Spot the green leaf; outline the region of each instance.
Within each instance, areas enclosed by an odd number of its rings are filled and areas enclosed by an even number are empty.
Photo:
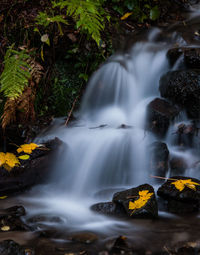
[[[159,10],[158,6],[153,7],[150,11],[150,18],[151,20],[155,20],[159,18],[160,14],[160,10]]]

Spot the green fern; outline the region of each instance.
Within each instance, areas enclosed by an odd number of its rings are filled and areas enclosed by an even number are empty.
[[[58,0],[57,2],[53,1],[52,3],[54,8],[59,7],[62,11],[62,9],[66,8],[66,14],[69,16],[73,17],[76,22],[77,28],[79,28],[79,27],[84,31],[85,31],[96,41],[98,45],[100,44],[101,36],[100,34],[103,30],[105,26],[104,17],[105,12],[99,0],[68,0],[66,1],[62,0]]]
[[[45,27],[49,26],[50,23],[54,23],[56,22],[57,24],[61,23],[68,24],[68,22],[60,15],[50,16],[45,12],[39,12],[39,13],[36,18],[36,24],[41,25]]]
[[[30,79],[31,75],[29,69],[30,71],[30,67],[26,62],[26,61],[29,57],[30,56],[26,54],[24,50],[20,51],[13,50],[13,49],[12,45],[7,51],[5,56],[4,59],[4,69],[0,77],[0,92],[3,92],[4,96],[8,98],[14,99],[21,95],[24,89],[28,84],[28,80]]]

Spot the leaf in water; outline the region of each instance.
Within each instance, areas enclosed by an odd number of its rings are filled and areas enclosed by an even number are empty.
[[[149,193],[149,190],[141,190],[143,191],[139,191],[139,198],[133,202],[131,201],[129,201],[129,209],[132,210],[133,210],[131,214],[131,216],[134,212],[136,210],[141,208],[146,204],[153,194],[154,193]]]
[[[121,18],[121,20],[125,20],[126,19],[134,13],[132,12],[128,12],[124,14]]]
[[[38,145],[34,143],[29,143],[31,144],[24,144],[20,146],[17,150],[18,153],[25,152],[23,153],[31,154],[33,150],[34,150],[39,147]]]
[[[196,185],[200,186],[200,184],[192,181],[191,179],[187,179],[185,180],[178,180],[174,182],[171,182],[171,184],[173,184],[176,188],[177,189],[180,191],[183,191],[185,187],[187,187],[195,191],[196,191]]]
[[[0,198],[1,200],[2,198],[2,200],[7,198],[7,196],[3,196],[1,197]]]
[[[26,155],[22,155],[18,157],[19,159],[23,160],[27,160],[31,157],[29,155],[25,154]]]
[[[10,227],[8,226],[5,226],[1,227],[1,230],[4,231],[9,231],[10,229]]]

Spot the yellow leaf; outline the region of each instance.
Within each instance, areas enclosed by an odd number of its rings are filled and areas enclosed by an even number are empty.
[[[8,196],[4,196],[0,197],[0,199],[6,199],[7,197]]]
[[[1,227],[1,230],[4,231],[9,231],[10,229],[10,227],[8,226],[5,226]]]
[[[134,13],[132,12],[128,12],[124,14],[121,18],[121,20],[125,20],[126,19]]]
[[[43,46],[41,49],[41,58],[43,61],[44,63],[44,57]]]
[[[144,191],[139,191],[139,198],[133,202],[131,201],[129,201],[129,209],[132,210],[134,211],[130,214],[132,215],[134,212],[136,210],[141,208],[146,204],[153,194],[154,193],[149,193],[149,190],[142,190]]]
[[[20,164],[20,163],[16,156],[12,153],[5,153],[1,152],[0,155],[0,166],[3,166],[7,171],[11,171],[12,168],[16,166],[19,166]]]
[[[173,184],[176,188],[177,189],[180,191],[183,191],[185,187],[187,187],[191,189],[196,191],[196,185],[198,185],[199,187],[200,184],[192,181],[191,179],[181,180],[181,179],[174,182],[171,182],[171,184]]]
[[[33,150],[34,150],[39,147],[38,145],[34,143],[29,143],[31,144],[24,144],[20,146],[17,150],[18,153],[23,152],[29,154],[31,154]]]
[[[5,162],[5,153],[1,152],[0,153],[0,168]]]
[[[19,159],[23,160],[27,160],[31,157],[29,155],[25,154],[26,155],[22,155],[18,157]]]

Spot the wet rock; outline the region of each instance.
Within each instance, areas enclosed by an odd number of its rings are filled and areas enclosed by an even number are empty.
[[[57,223],[61,223],[64,221],[59,217],[55,216],[43,215],[38,215],[33,217],[32,217],[27,220],[28,223],[32,223],[45,222],[52,222]]]
[[[169,59],[171,65],[173,66],[175,63],[180,57],[181,56],[183,56],[183,64],[184,64],[186,68],[190,68],[195,69],[195,68],[199,69],[200,67],[200,48],[173,48],[168,51],[167,56]]]
[[[168,148],[166,144],[162,142],[155,142],[151,144],[150,149],[150,167],[151,173],[153,173],[155,175],[162,176],[166,176],[166,174],[168,170],[169,152]]]
[[[23,248],[18,244],[11,240],[6,240],[2,242],[0,242],[0,254],[3,255],[25,255],[25,252]]]
[[[167,131],[170,124],[178,114],[179,112],[179,108],[171,104],[167,101],[163,99],[157,98],[148,104],[147,109],[147,115],[146,128],[151,131],[157,135],[161,137],[165,136]]]
[[[100,203],[94,204],[91,208],[92,210],[97,212],[100,213],[112,216],[125,216],[126,214],[126,212],[123,206],[119,204],[116,204],[112,202],[103,202],[105,203]]]
[[[200,181],[197,179],[189,177],[175,176],[174,177],[170,177],[171,180],[167,180],[158,190],[157,194],[165,200],[167,201],[167,210],[170,212],[180,214],[187,213],[196,212],[199,210],[200,194],[200,185]],[[182,190],[177,189],[175,185],[172,183],[176,181],[177,180],[190,180],[193,182],[197,183],[197,185],[195,185],[195,187],[184,185]]]
[[[154,190],[152,186],[148,184],[144,184],[134,188],[133,188],[120,192],[115,193],[113,197],[113,203],[123,206],[126,212],[127,216],[135,218],[154,218],[158,216],[158,211],[157,202],[155,196]],[[134,203],[135,201],[140,199],[141,202],[141,196],[140,198],[139,192],[144,190],[147,191],[153,194],[146,201],[144,204],[142,203],[141,207],[138,207],[134,210],[129,209],[130,202]]]
[[[195,135],[197,138],[198,134],[198,130],[195,126],[194,124],[188,124],[182,123],[180,124],[179,124],[176,131],[173,135],[174,135],[174,141],[175,145],[190,147],[193,147],[194,145]]]
[[[184,8],[187,12],[191,6],[198,3],[200,1],[198,0],[172,0],[174,1],[171,0],[173,5],[174,3],[178,4],[183,10]]]
[[[127,238],[124,236],[120,236],[115,240],[114,241],[114,242],[110,250],[110,253],[113,254],[133,254],[128,252],[131,252],[131,249],[130,249],[126,240]]]
[[[86,244],[90,244],[98,240],[98,236],[96,234],[89,232],[83,232],[79,233],[75,233],[71,235],[68,239],[73,241],[82,243]]]
[[[54,157],[61,147],[65,145],[57,138],[54,139],[45,143],[45,149],[38,149],[34,150],[32,154],[30,155],[30,159],[26,160],[20,160],[21,165],[18,167],[14,167],[9,173],[2,167],[0,167],[0,196],[11,194],[18,192],[21,192],[27,189],[36,184],[43,183],[45,182],[50,173],[51,166],[54,159]]]
[[[94,195],[95,198],[106,200],[110,200],[112,198],[113,194],[113,193],[118,192],[124,190],[124,188],[107,188],[109,189],[105,189],[97,191]]]
[[[163,76],[160,80],[160,85],[159,89],[160,89],[161,96],[168,99],[174,103],[177,104],[183,108],[186,112],[189,118],[196,119],[200,118],[200,70],[196,69],[192,69],[194,70],[185,70],[173,71],[169,72]]]
[[[2,210],[0,212],[0,232],[15,231],[26,231],[31,229],[19,218],[24,215],[25,215],[25,209],[21,206],[15,206],[4,210]]]
[[[188,167],[188,165],[186,161],[183,157],[172,157],[172,159],[170,161],[170,166],[171,172],[170,170],[171,175],[180,175],[184,174],[185,171]]]

